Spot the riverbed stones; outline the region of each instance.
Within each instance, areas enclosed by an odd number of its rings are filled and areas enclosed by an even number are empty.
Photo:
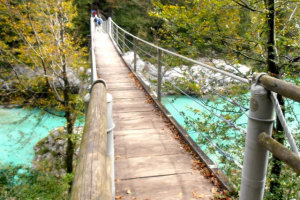
[[[70,89],[73,94],[78,94],[81,87],[86,88],[86,84],[80,80],[80,76],[85,75],[89,76],[89,71],[81,67],[77,70],[74,69],[70,67],[67,70],[67,75],[70,86]],[[13,68],[12,75],[16,75],[21,78],[24,79],[33,79],[39,76],[43,76],[43,72],[42,69],[38,68],[33,69],[27,66],[19,65],[14,65]],[[0,79],[0,89],[4,90],[8,91],[6,92],[12,91],[15,89],[14,84],[20,84],[13,79],[9,80]],[[53,79],[53,83],[56,88],[64,88],[65,86],[64,82],[61,76],[55,76],[51,77],[51,75],[48,76]]]
[[[57,177],[61,177],[66,174],[65,167],[65,162],[67,142],[67,133],[66,128],[62,127],[58,127],[50,132],[49,136],[45,138],[38,142],[38,143],[34,148],[36,154],[34,159],[32,162],[32,167],[35,169],[44,170],[48,171],[53,174]],[[73,164],[75,168],[77,157],[79,152],[80,142],[81,135],[83,131],[83,127],[75,127],[74,132],[74,138],[75,143],[74,158]]]
[[[175,67],[165,66],[164,62],[162,66],[162,71],[163,83],[169,83],[172,85],[176,85],[180,87],[180,89],[187,93],[187,94],[196,95],[194,90],[184,86],[189,84],[193,82],[200,86],[201,93],[205,95],[210,93],[214,90],[221,90],[228,86],[231,83],[237,81],[214,71],[207,69],[200,65],[187,66],[185,65],[179,65]],[[216,68],[230,72],[238,76],[246,76],[250,72],[250,68],[246,66],[241,64],[237,64],[231,65],[227,62],[223,60],[219,59],[199,58],[198,61],[204,64],[212,66]],[[136,68],[139,75],[143,80],[149,87],[154,89],[156,88],[155,84],[157,81],[157,67],[147,61],[145,61],[137,55]],[[127,65],[133,67],[134,57],[134,52],[131,51],[124,53],[123,58]],[[170,87],[166,92],[162,91],[166,95],[174,94],[176,92]]]

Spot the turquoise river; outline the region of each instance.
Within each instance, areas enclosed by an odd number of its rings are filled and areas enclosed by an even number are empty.
[[[38,109],[31,109],[13,108],[7,109],[0,105],[0,164],[11,164],[18,165],[16,164],[26,165],[30,166],[35,154],[33,148],[37,143],[40,140],[48,135],[51,130],[61,126],[65,126],[65,119],[62,117],[55,116],[42,111]],[[76,126],[80,125],[78,121]]]
[[[47,136],[52,129],[65,125],[65,118],[55,116],[42,111],[38,109],[32,109],[12,108],[10,109],[0,106],[0,164],[18,164],[31,165],[31,162],[34,157],[34,147],[38,141]],[[186,116],[192,117],[196,117],[195,113],[188,108],[201,109],[201,108],[196,102],[184,96],[174,98],[174,96],[163,97],[162,102],[174,117],[183,127],[185,126],[184,119],[178,112],[184,112]],[[300,105],[298,102],[296,105],[295,113],[298,119],[300,119]],[[290,124],[292,129],[299,133],[299,123]],[[189,132],[190,136],[196,141],[199,133],[195,132]],[[212,160],[216,162],[219,160],[216,155],[208,155]],[[76,126],[82,126],[85,120],[81,120],[81,122],[77,122]],[[245,116],[241,118],[243,124],[248,120]],[[202,150],[206,151],[207,146],[201,146]],[[217,143],[221,141],[213,141]]]

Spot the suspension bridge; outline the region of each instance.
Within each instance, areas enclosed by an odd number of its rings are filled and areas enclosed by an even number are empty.
[[[198,65],[223,77],[215,79],[216,84],[224,84],[224,77],[228,77],[240,84],[250,85],[250,81],[246,77],[216,68],[201,62],[190,59],[156,46],[133,35],[121,28],[110,19],[104,22],[100,30],[96,30],[91,17],[91,42],[92,80],[90,96],[86,98],[86,122],[72,189],[71,199],[169,199],[212,199],[220,191],[224,189],[232,190],[225,176],[214,162],[209,158],[205,154],[162,104],[163,65],[165,66],[163,55],[173,56]],[[274,117],[273,105],[277,105],[276,98],[269,99],[267,91],[257,84],[259,82],[267,88],[299,102],[299,87],[289,84],[289,92],[285,88],[288,84],[260,73],[253,79],[257,82],[252,92],[249,119],[247,139],[252,141],[245,154],[244,161],[249,166],[243,167],[241,199],[259,199],[263,198],[268,151],[256,138],[263,132],[267,133],[263,137],[270,139]],[[142,75],[138,65],[138,51],[143,52],[150,59],[155,57],[157,66],[155,86]],[[291,157],[285,161],[291,165],[293,169],[299,170],[299,154],[289,128],[285,125],[287,138],[294,153],[282,147]],[[243,128],[238,128],[227,119],[219,114],[207,109],[232,128],[244,132]],[[209,140],[207,141],[232,162],[239,163],[233,158],[224,152],[213,142]],[[128,63],[123,59],[127,49],[133,52],[132,60]],[[249,168],[253,167],[254,158],[260,160],[254,170]],[[149,45],[145,50],[137,43]],[[158,53],[154,57],[153,52]],[[234,104],[234,100],[228,100]],[[285,123],[284,118],[281,123]],[[281,116],[279,111],[277,115]]]

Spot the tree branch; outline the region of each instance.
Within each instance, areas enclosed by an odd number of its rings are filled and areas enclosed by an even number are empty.
[[[255,9],[256,8],[253,8],[248,4],[242,0],[237,1],[239,0],[232,0],[232,1],[242,7],[254,12],[258,12],[263,13],[263,11]]]

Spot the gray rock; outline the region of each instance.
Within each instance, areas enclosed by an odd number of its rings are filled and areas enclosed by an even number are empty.
[[[32,163],[32,167],[36,169],[44,167],[46,163],[47,167],[51,169],[51,174],[52,172],[55,176],[60,177],[66,173],[63,167],[64,167],[65,154],[67,145],[67,138],[65,137],[66,133],[66,129],[62,127],[58,127],[50,132],[49,136],[41,140],[34,148],[36,155]],[[80,144],[80,140],[75,141],[74,162],[74,167],[76,164],[76,160],[79,152]],[[81,134],[83,130],[83,127],[75,127],[74,134]]]
[[[90,77],[92,73],[90,68],[89,67],[86,71],[86,76]]]
[[[67,70],[67,76],[70,86],[71,92],[75,94],[79,93],[80,88],[83,83],[82,82],[79,77],[80,75],[84,73],[84,68],[80,67],[77,71],[69,67]],[[18,65],[16,65],[12,67],[14,71],[13,73],[12,71],[14,77],[15,76],[15,72],[20,78],[28,79],[32,79],[38,76],[44,75],[43,74],[42,68],[38,68],[32,69],[26,66]],[[8,91],[13,90],[14,80],[4,80],[0,79],[0,89],[2,89]],[[53,79],[53,83],[56,88],[64,88],[65,84],[61,75],[59,76],[54,76]],[[86,72],[87,76],[90,77],[90,70],[89,68]],[[59,71],[58,74],[62,74]],[[88,80],[85,81],[89,82]]]

